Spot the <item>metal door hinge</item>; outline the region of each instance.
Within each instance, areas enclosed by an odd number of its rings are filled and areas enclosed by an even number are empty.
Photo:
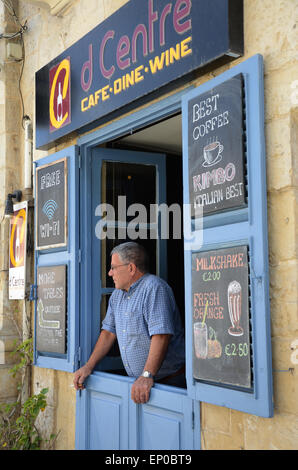
[[[37,290],[38,286],[33,284],[31,285],[30,286],[29,300],[31,301],[34,301],[38,299],[37,294]]]
[[[81,349],[79,346],[76,353],[75,361],[76,367],[80,367],[81,361]]]

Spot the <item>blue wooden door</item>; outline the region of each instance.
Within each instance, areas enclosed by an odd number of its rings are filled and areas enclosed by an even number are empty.
[[[117,199],[123,195],[128,195],[127,208],[137,201],[134,195],[138,191],[134,185],[136,181],[143,186],[147,201],[143,204],[160,204],[166,201],[165,159],[163,155],[128,151],[97,148],[83,160],[81,171],[81,245],[82,249],[81,262],[81,364],[86,362],[96,342],[107,306],[109,296],[114,289],[106,275],[110,262],[109,253],[114,244],[119,244],[126,239],[100,239],[100,230],[110,230],[111,235],[115,229],[116,235],[122,234],[128,228],[131,221],[131,211],[125,221],[119,212],[119,206],[124,201]],[[193,410],[193,401],[187,394],[187,390],[158,384],[152,389],[149,402],[144,405],[136,405],[130,398],[133,379],[126,376],[119,353],[116,346],[111,352],[96,368],[86,382],[86,389],[77,393],[76,438],[76,449],[111,449],[115,450],[132,449],[170,449],[175,450],[199,448],[200,423],[198,409]],[[151,271],[166,279],[166,241],[154,237],[145,244],[153,260]],[[152,234],[158,225],[158,220],[148,218],[146,221],[141,221],[138,227]],[[102,209],[110,209],[108,205],[112,201],[117,208],[114,221]]]
[[[188,397],[186,390],[173,387],[168,387],[160,385],[155,385],[151,392],[150,399],[147,404],[141,405],[136,405],[130,400],[129,406],[130,414],[130,448],[145,450],[176,450],[199,449],[200,445],[200,433],[199,408],[196,408],[193,400]]]
[[[200,426],[198,411],[193,410],[193,400],[188,397],[186,390],[156,384],[151,391],[150,399],[147,404],[137,405],[131,400],[130,393],[133,379],[103,372],[96,372],[88,378],[86,389],[80,394],[77,418],[80,424],[77,428],[77,448],[91,450],[177,450],[198,449]]]
[[[88,380],[87,388],[82,394],[86,394],[85,401],[86,418],[87,420],[85,431],[85,442],[82,448],[90,450],[101,450],[110,449],[115,450],[128,449],[129,442],[128,425],[129,421],[128,410],[128,396],[129,390],[128,383],[120,378],[109,374],[99,373],[94,373]]]

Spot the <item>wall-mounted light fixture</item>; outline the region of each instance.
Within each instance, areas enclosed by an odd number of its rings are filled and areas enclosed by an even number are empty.
[[[5,205],[5,217],[12,217],[14,212],[13,209],[13,203],[12,199],[16,199],[17,202],[20,202],[22,197],[22,191],[18,190],[16,190],[12,193],[8,193]]]

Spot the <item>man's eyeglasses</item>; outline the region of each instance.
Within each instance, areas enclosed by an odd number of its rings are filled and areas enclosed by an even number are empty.
[[[126,263],[124,264],[123,264],[115,266],[111,266],[110,269],[112,271],[113,271],[122,266],[125,266],[130,264],[131,263]]]

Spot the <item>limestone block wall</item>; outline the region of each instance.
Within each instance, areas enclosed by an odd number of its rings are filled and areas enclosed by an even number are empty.
[[[15,168],[21,168],[19,146],[20,139],[21,113],[18,84],[21,67],[21,63],[8,61],[6,57],[6,48],[7,40],[1,38],[0,43],[0,238],[0,365],[0,402],[8,402],[15,401],[18,393],[17,386],[19,378],[14,379],[9,371],[16,359],[10,354],[15,348],[15,341],[19,340],[21,332],[19,328],[20,320],[20,314],[22,307],[18,301],[8,301],[8,272],[9,260],[8,256],[9,226],[9,219],[4,218],[4,210],[7,194],[21,188],[22,180],[22,171],[18,172]],[[16,32],[18,27],[12,17],[0,1],[0,23],[1,33],[7,34]]]
[[[267,160],[269,249],[270,253],[270,284],[275,412],[274,419],[264,419],[213,405],[201,404],[202,449],[298,449],[298,406],[297,402],[298,368],[295,342],[298,338],[297,288],[298,284],[297,228],[298,138],[298,92],[294,82],[298,80],[297,61],[297,31],[298,5],[296,0],[244,0],[245,56],[228,66],[222,67],[205,76],[197,78],[193,84],[197,86],[239,62],[257,53],[263,54],[265,66],[265,87],[266,121],[265,125]],[[18,14],[22,23],[27,20],[28,30],[24,37],[26,56],[21,84],[25,111],[34,122],[34,76],[36,71],[55,57],[123,5],[127,0],[75,0],[64,16],[57,17],[50,14],[48,10],[23,0],[18,0]],[[6,144],[0,146],[1,201],[5,201],[6,190],[22,183],[23,132],[21,126],[22,111],[18,94],[18,83],[17,64],[11,64],[11,69],[1,66],[0,79],[0,140]],[[34,368],[32,379],[32,390],[37,393],[42,387],[49,387],[49,406],[40,421],[40,426],[48,432],[60,432],[56,445],[57,449],[74,449],[75,423],[75,393],[72,387],[72,374],[50,370]],[[4,253],[6,248],[5,225],[1,224],[0,276],[2,299],[0,295],[0,340],[3,332],[1,325],[8,321],[3,312],[7,307],[7,277]],[[58,145],[65,146],[75,142],[75,137],[71,136]],[[34,150],[34,160],[44,156],[47,152]],[[9,111],[15,119],[8,118],[8,95],[10,104]],[[0,15],[3,15],[3,5],[0,1]],[[6,389],[13,390],[13,386],[7,383]],[[0,382],[5,376],[0,369]],[[58,148],[54,146],[50,152],[54,152]],[[3,89],[7,95],[3,99]],[[6,348],[9,342],[5,339]]]

